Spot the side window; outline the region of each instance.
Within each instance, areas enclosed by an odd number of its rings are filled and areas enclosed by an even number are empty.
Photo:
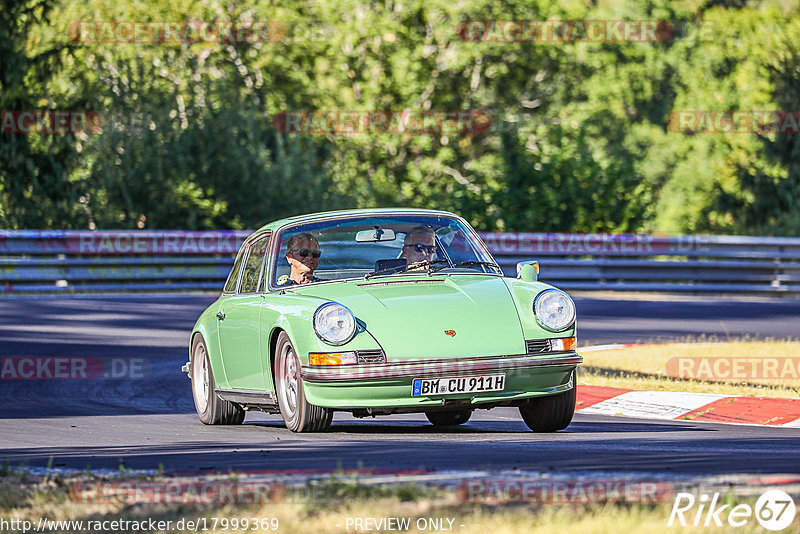
[[[234,292],[236,288],[236,284],[239,276],[243,259],[245,256],[246,248],[242,247],[239,252],[236,259],[233,267],[230,273],[226,283],[224,287],[224,292]]]
[[[239,290],[240,293],[252,293],[257,291],[258,283],[260,278],[263,261],[266,253],[269,240],[269,235],[261,238],[250,246],[250,251],[245,264],[242,279]]]

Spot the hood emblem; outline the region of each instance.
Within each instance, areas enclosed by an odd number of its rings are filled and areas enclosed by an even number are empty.
[[[456,335],[456,331],[454,330],[445,330],[444,333],[448,336],[453,337]]]

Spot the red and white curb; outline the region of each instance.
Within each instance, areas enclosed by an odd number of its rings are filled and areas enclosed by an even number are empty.
[[[578,385],[576,410],[586,414],[607,415],[620,415],[630,417],[675,420],[684,420],[696,422],[715,422],[800,428],[800,399],[731,396],[715,394],[680,392],[648,391],[636,391],[628,389],[598,386]]]

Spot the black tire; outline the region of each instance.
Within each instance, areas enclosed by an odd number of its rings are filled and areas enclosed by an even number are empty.
[[[466,409],[461,409],[459,410],[427,412],[425,414],[429,421],[435,426],[456,426],[466,423],[470,418],[472,414],[472,410]]]
[[[322,432],[329,429],[332,421],[333,414],[332,410],[308,403],[305,397],[302,379],[299,375],[300,367],[296,352],[286,332],[281,332],[276,343],[275,364],[275,389],[280,410],[286,426],[290,430],[294,432]]]
[[[576,374],[574,370],[572,375],[573,387],[568,391],[554,395],[529,399],[519,406],[520,413],[527,426],[534,432],[553,432],[565,429],[571,422],[575,412],[577,388]]]
[[[208,357],[208,353],[204,339],[199,334],[194,337],[192,348],[191,377],[193,398],[198,415],[202,423],[209,425],[234,425],[241,424],[245,417],[245,411],[237,404],[219,398],[215,392],[216,387],[212,369]]]

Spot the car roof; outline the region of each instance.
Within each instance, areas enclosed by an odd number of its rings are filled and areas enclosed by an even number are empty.
[[[286,218],[271,222],[258,229],[256,233],[268,231],[275,231],[288,224],[305,221],[309,221],[321,218],[338,217],[352,215],[389,214],[443,215],[454,217],[459,217],[449,212],[438,210],[407,208],[368,208],[366,209],[357,209],[330,211],[307,214]]]

